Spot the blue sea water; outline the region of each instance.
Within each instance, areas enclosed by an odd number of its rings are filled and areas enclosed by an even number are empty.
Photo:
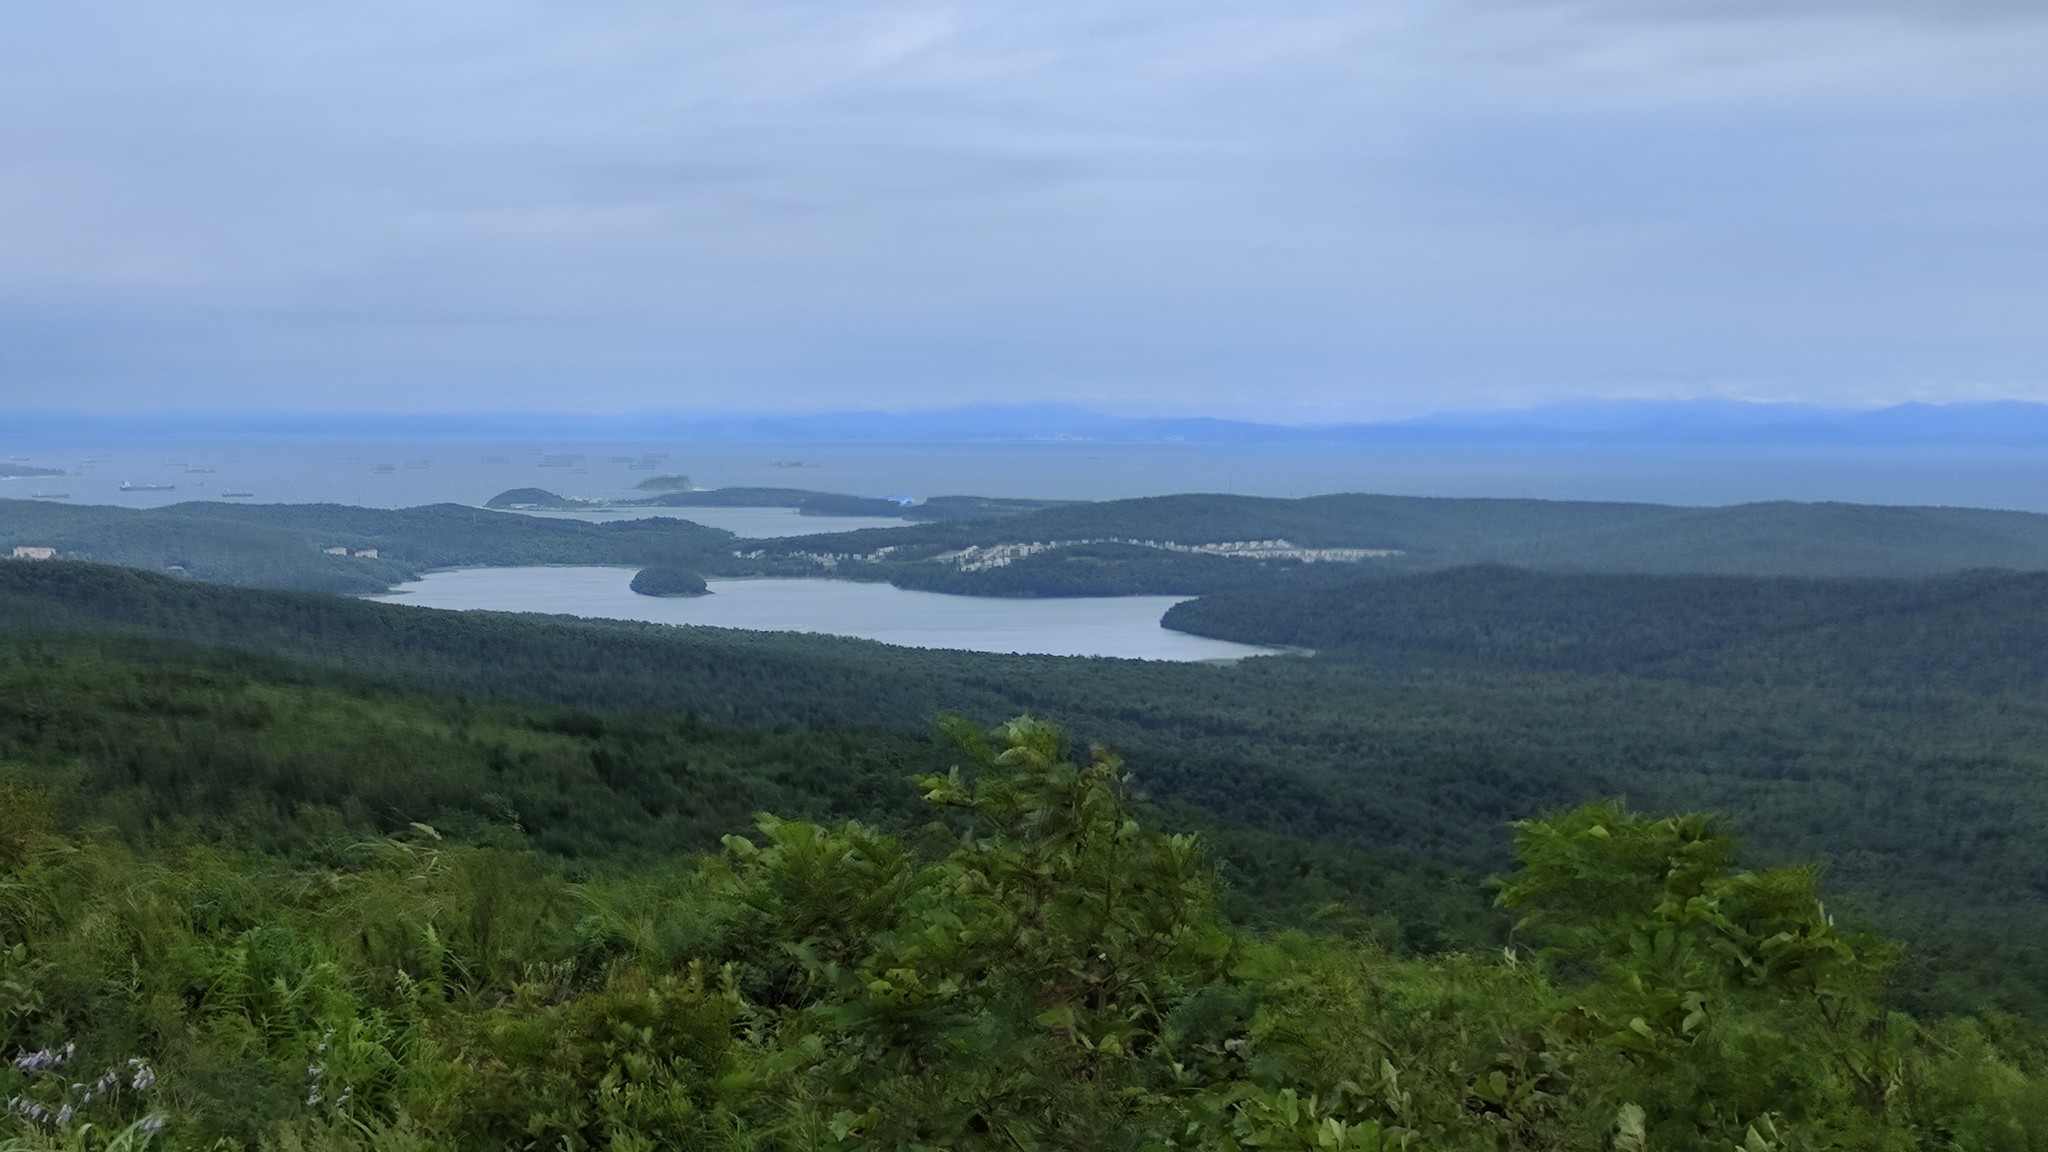
[[[918,499],[945,493],[1104,500],[1184,492],[1223,492],[1284,497],[1351,491],[1434,496],[1502,496],[1716,505],[1766,500],[1958,505],[2048,511],[2048,448],[1659,446],[1655,448],[1426,445],[1104,444],[1091,443],[863,444],[352,442],[16,443],[0,428],[0,458],[66,469],[64,477],[0,481],[0,497],[66,494],[71,502],[155,506],[189,500],[324,501],[390,508],[444,501],[475,505],[510,487],[539,487],[577,498],[633,495],[635,484],[659,473],[685,473],[698,487],[771,486]],[[817,530],[848,525],[826,517],[818,526],[764,522],[754,527]],[[124,483],[172,486],[168,491],[120,491]],[[688,514],[709,523],[718,513],[695,509]]]

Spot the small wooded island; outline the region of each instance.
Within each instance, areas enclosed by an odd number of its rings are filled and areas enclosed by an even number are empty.
[[[642,595],[662,597],[700,596],[711,594],[705,581],[698,573],[672,565],[656,565],[641,569],[630,583],[631,591]]]

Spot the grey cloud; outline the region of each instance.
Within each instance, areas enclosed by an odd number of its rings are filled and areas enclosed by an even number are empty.
[[[150,405],[166,391],[238,406],[543,404],[570,384],[592,404],[801,407],[1052,398],[1188,409],[1358,414],[1591,393],[1772,390],[1831,402],[1954,389],[2039,395],[2044,294],[2048,21],[2022,3],[1472,0],[1064,3],[496,3],[275,5],[199,0],[170,9],[92,1],[15,13],[0,51],[0,304],[10,351],[0,354],[0,401],[56,395],[111,407]]]

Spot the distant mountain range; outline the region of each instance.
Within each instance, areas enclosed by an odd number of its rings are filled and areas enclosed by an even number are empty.
[[[930,411],[758,415],[663,411],[622,414],[500,413],[400,414],[381,413],[197,412],[117,415],[40,412],[0,413],[0,427],[12,442],[117,438],[143,440],[214,438],[286,439],[683,441],[761,443],[948,443],[1017,442],[1319,444],[1572,444],[2048,446],[2048,405],[2013,401],[1947,404],[1912,403],[1868,410],[1699,399],[1695,401],[1588,401],[1516,410],[1451,412],[1400,421],[1314,425],[1281,425],[1197,417],[1137,418],[1106,415],[1071,405],[968,406]]]

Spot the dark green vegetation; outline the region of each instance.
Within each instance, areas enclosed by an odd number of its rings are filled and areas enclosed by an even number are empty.
[[[443,505],[393,511],[324,505],[181,504],[150,511],[0,500],[0,545],[55,545],[70,555],[239,585],[375,592],[427,569],[468,565],[569,564],[679,564],[708,575],[830,575],[971,595],[1046,596],[1164,593],[1194,595],[1265,588],[1309,588],[1479,563],[1506,563],[1548,571],[1836,576],[1920,576],[1987,567],[2048,569],[2048,516],[1983,510],[1769,503],[1706,510],[1647,505],[1342,495],[1289,500],[1223,496],[1181,496],[1087,504],[940,496],[913,506],[778,487],[670,493],[630,503],[653,506],[794,506],[816,515],[888,515],[937,522],[758,542],[737,549],[731,534],[667,518],[592,524]],[[1276,540],[1296,549],[1375,549],[1395,554],[1313,563],[1294,555],[1226,556],[1185,549]],[[965,565],[961,551],[1010,544],[1059,545],[1006,563]],[[587,508],[537,488],[502,493],[495,502]],[[376,549],[378,560],[358,560],[353,552]]]
[[[686,491],[692,488],[692,484],[688,476],[676,474],[651,477],[640,481],[635,487],[640,490],[653,492]]]
[[[101,827],[131,845],[178,834],[288,855],[312,850],[336,836],[391,835],[418,821],[467,840],[520,843],[568,860],[659,859],[677,852],[712,848],[763,809],[824,818],[900,819],[912,799],[896,785],[909,773],[931,768],[930,740],[805,730],[780,733],[711,726],[691,717],[492,704],[432,693],[408,692],[254,656],[129,640],[42,637],[8,640],[0,649],[0,776],[43,793],[63,827]]]
[[[964,723],[956,766],[918,782],[935,820],[917,836],[767,817],[716,855],[574,877],[530,846],[508,812],[477,843],[432,828],[269,853],[168,835],[137,846],[106,835],[61,835],[32,787],[0,782],[0,1040],[14,1057],[0,1072],[10,1103],[0,1148],[134,1147],[916,1149],[1580,1149],[2029,1148],[2048,1138],[2044,1052],[2035,1030],[1998,1018],[1919,1021],[1885,1010],[1887,945],[1834,927],[1816,897],[1812,870],[1738,871],[1729,837],[1700,818],[1650,821],[1606,805],[1520,826],[1500,901],[1524,917],[1519,945],[1502,955],[1393,956],[1371,938],[1250,933],[1225,919],[1199,839],[1161,834],[1132,817],[1123,767],[1106,753],[1071,759],[1057,730],[1024,719],[985,737]]]
[[[1609,503],[1336,495],[1291,500],[1213,495],[1184,495],[1066,506],[993,521],[863,531],[772,542],[768,556],[802,551],[864,557],[891,548],[875,562],[840,563],[836,574],[966,594],[1053,595],[1152,593],[1201,594],[1275,584],[1293,587],[1484,563],[1503,563],[1550,571],[1769,575],[1918,576],[1986,567],[2048,569],[2048,515],[1971,509],[1777,503],[1701,508]],[[1138,546],[1145,541],[1191,546],[1278,540],[1302,549],[1384,549],[1400,554],[1343,563],[1225,558]],[[935,558],[970,547],[1033,542],[1071,544],[1002,566],[969,572]]]
[[[983,718],[1014,710],[1021,694],[989,684],[990,673],[1043,689],[1096,662],[919,652],[820,637],[766,637],[724,630],[545,622],[526,617],[415,611],[309,594],[267,594],[152,578],[112,567],[61,563],[0,565],[0,611],[18,675],[0,686],[0,700],[17,701],[0,761],[35,766],[41,785],[75,791],[84,812],[130,790],[135,772],[160,772],[161,796],[124,827],[176,826],[253,806],[295,820],[303,803],[331,804],[338,788],[375,793],[359,815],[377,832],[424,820],[439,826],[469,826],[487,794],[517,800],[522,823],[554,851],[589,856],[612,844],[703,848],[705,839],[658,840],[619,824],[683,805],[689,827],[730,833],[761,807],[807,813],[787,795],[740,793],[729,807],[715,800],[725,789],[688,774],[701,757],[657,734],[765,727],[838,739],[854,733],[889,766],[880,791],[846,760],[855,793],[875,801],[927,745],[932,717],[956,704]],[[1423,947],[1491,938],[1496,929],[1471,889],[1454,887],[1447,867],[1398,858],[1366,844],[1295,838],[1266,813],[1220,818],[1187,799],[1157,798],[1178,826],[1208,829],[1265,918],[1306,919],[1331,901],[1370,901],[1384,932]],[[550,813],[593,824],[594,833],[557,828],[505,785],[507,760],[479,742],[466,756],[448,752],[487,701],[540,718],[502,723],[580,737],[541,762],[532,787]],[[408,703],[397,720],[373,724],[330,697],[353,692]],[[1207,793],[1223,797],[1244,772],[1220,761],[1197,768]],[[793,761],[783,757],[752,761],[724,777],[790,779]],[[1275,775],[1274,798],[1292,805],[1315,800]],[[443,768],[415,779],[414,751],[432,753]],[[277,698],[275,705],[243,711],[233,702],[247,694]],[[828,811],[873,818],[876,811],[856,805]],[[177,795],[205,797],[197,808],[180,806]]]
[[[1187,601],[1170,608],[1163,621],[1174,629],[1249,643],[1308,647],[1330,657],[1411,667],[1484,668],[1674,679],[1700,684],[1853,685],[1899,691],[1955,687],[1981,693],[2023,692],[2048,683],[2048,574],[1982,571],[1916,580],[1655,576],[1541,573],[1502,567],[1477,567],[1321,588],[1235,592]]]
[[[253,590],[75,561],[0,564],[0,1150],[190,1148],[1585,1149],[2032,1149],[2048,1145],[2048,572],[1951,570],[1964,562],[2038,566],[2035,516],[1811,505],[1713,510],[1352,497],[1289,502],[1196,498],[1027,511],[1005,520],[813,538],[742,560],[728,534],[673,520],[586,525],[445,506],[399,511],[187,505],[150,513],[0,503],[1,536],[222,580],[359,588],[452,564],[599,562],[694,573],[811,568],[825,554],[871,578],[961,580],[998,594],[1201,586],[1228,590],[1173,610],[1176,627],[1320,652],[1222,667],[915,651],[829,638],[417,610],[305,592]],[[1192,553],[1127,542],[1134,508],[1154,518],[1146,541],[1398,548],[1403,555],[1342,564]],[[977,544],[1093,539],[967,573],[928,557]],[[1773,572],[1760,576],[1569,571],[1670,563]],[[1493,550],[1547,570],[1446,566]],[[1078,751],[1026,712],[1127,756]]]
[[[1322,901],[1350,902],[1378,918],[1380,936],[1422,950],[1484,938],[1491,929],[1473,916],[1474,877],[1499,869],[1506,822],[1610,795],[1651,811],[1721,810],[1749,841],[1756,864],[1826,859],[1828,887],[1847,914],[1907,940],[1896,993],[1917,1010],[1968,1011],[1991,1005],[2048,1017],[2048,771],[2048,714],[2037,633],[2048,625],[2048,575],[1981,575],[1919,585],[1875,581],[1842,586],[1833,596],[1868,595],[1858,628],[1790,632],[1768,665],[1751,656],[1682,675],[1686,665],[1554,667],[1485,654],[1447,659],[1419,639],[1385,659],[1258,659],[1227,667],[910,651],[850,640],[413,610],[310,595],[234,590],[61,562],[0,566],[0,615],[14,635],[193,645],[213,653],[246,652],[472,702],[688,717],[719,726],[784,726],[829,735],[854,731],[916,741],[946,709],[989,723],[1024,710],[1060,717],[1080,736],[1121,749],[1163,820],[1212,832],[1247,907],[1294,920]],[[1729,580],[1711,602],[1742,602],[1730,589],[1775,584]]]
[[[0,501],[0,546],[31,544],[56,546],[64,555],[156,571],[171,569],[198,580],[265,588],[296,588],[338,592],[377,592],[433,568],[546,564],[611,564],[636,567],[654,563],[696,564],[730,558],[732,534],[679,520],[657,519],[590,524],[449,505],[390,510],[331,505],[266,505],[187,503],[146,511],[104,506],[70,507],[32,501]],[[374,560],[354,553],[375,549]]]
[[[631,590],[638,594],[657,597],[698,596],[710,594],[706,582],[702,576],[690,570],[674,566],[654,566],[638,571],[630,583]]]
[[[522,487],[508,490],[500,493],[485,502],[484,508],[496,510],[532,509],[557,510],[583,510],[593,507],[593,501],[571,499],[537,487]]]

